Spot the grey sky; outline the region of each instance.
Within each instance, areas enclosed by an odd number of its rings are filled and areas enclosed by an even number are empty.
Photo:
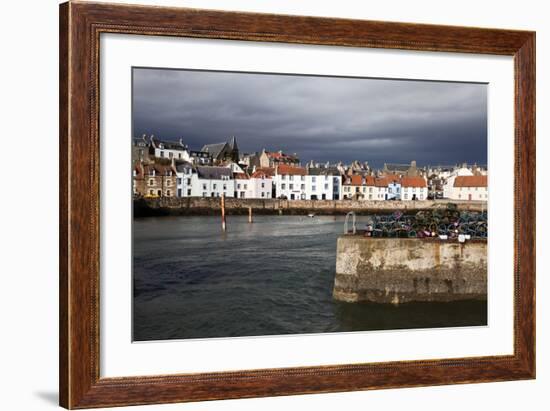
[[[260,151],[264,148],[298,154],[303,162],[311,160],[338,162],[367,161],[375,167],[381,167],[384,162],[407,163],[416,159],[419,165],[434,164],[452,164],[462,162],[487,164],[487,85],[480,84],[325,77],[135,68],[133,74],[133,128],[135,137],[151,133],[161,139],[174,140],[181,138],[193,149],[199,149],[205,144],[225,141],[235,135],[241,152]]]

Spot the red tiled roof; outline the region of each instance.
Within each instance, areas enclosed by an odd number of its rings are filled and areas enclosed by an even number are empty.
[[[291,166],[284,164],[279,164],[277,168],[277,174],[282,175],[301,175],[305,176],[307,173],[306,169],[301,167],[297,167]]]
[[[267,178],[271,178],[272,176],[272,174],[270,174],[264,170],[262,169],[258,169],[258,170],[254,172],[251,176],[253,178],[263,178],[261,177]]]
[[[249,174],[244,173],[234,173],[234,179],[248,179],[251,178],[247,175]]]
[[[275,174],[275,168],[265,167],[261,168],[257,168],[256,171],[253,175],[259,172],[261,172],[265,174],[265,175],[269,177],[273,177]]]
[[[454,187],[487,187],[487,176],[457,176],[454,182]]]
[[[375,185],[378,187],[387,187],[388,185],[392,180],[386,177],[375,178]]]
[[[404,187],[417,187],[422,188],[427,187],[427,184],[424,178],[419,176],[408,176],[406,177],[402,177],[401,180],[401,186]]]
[[[375,186],[375,178],[372,176],[353,175],[351,176],[345,180],[345,185],[358,186]]]

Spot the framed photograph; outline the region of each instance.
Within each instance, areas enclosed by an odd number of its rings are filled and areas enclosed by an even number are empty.
[[[535,378],[535,32],[214,11],[177,8],[70,2],[60,5],[60,405],[69,409],[513,380]]]

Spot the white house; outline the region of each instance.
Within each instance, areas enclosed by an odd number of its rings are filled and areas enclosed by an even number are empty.
[[[232,173],[230,168],[226,167],[203,166],[199,166],[195,168],[197,172],[192,174],[191,185],[192,191],[191,189],[192,196],[207,197],[221,197],[224,193],[226,197],[234,197],[235,189],[235,180],[232,179]]]
[[[307,172],[305,168],[292,166],[285,164],[278,164],[275,169],[274,181],[276,196],[278,198],[284,198],[292,200],[306,199],[306,176]]]
[[[237,198],[254,198],[254,192],[252,184],[250,180],[250,176],[246,173],[243,172],[239,173],[234,173],[233,175],[235,191],[234,196]]]
[[[193,168],[191,164],[186,162],[175,165],[176,173],[176,193],[178,197],[188,197],[192,196],[193,191],[192,189],[193,185],[192,184],[193,180],[197,181],[196,174],[195,172],[195,178],[193,178]],[[197,185],[197,183],[194,184]]]
[[[270,169],[263,169],[259,168],[251,176],[250,180],[250,185],[252,189],[252,198],[258,198],[262,199],[267,198],[272,198],[273,186],[273,178],[272,180],[273,173],[269,171]]]
[[[451,198],[450,196],[454,186],[455,179],[460,176],[473,176],[473,172],[469,168],[465,167],[461,167],[456,169],[451,173],[449,177],[447,177],[444,185],[443,186],[443,198]]]
[[[428,190],[427,183],[424,177],[419,176],[411,177],[405,176],[400,179],[401,191],[401,201],[422,200],[426,200],[428,196]]]
[[[340,199],[340,195],[342,183],[342,178],[339,171],[336,167],[330,167],[320,168],[317,167],[313,168],[308,168],[305,178],[306,183],[305,188],[305,198],[309,200],[336,200]]]
[[[487,175],[477,175],[475,176],[459,176],[454,180],[454,184],[452,188],[449,192],[448,198],[455,200],[468,200],[487,201],[488,197],[487,180]]]

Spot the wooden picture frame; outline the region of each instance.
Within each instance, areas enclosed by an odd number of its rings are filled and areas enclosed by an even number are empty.
[[[84,408],[329,392],[528,379],[535,378],[535,32],[322,18],[226,12],[176,8],[68,2],[60,5],[60,335],[60,405],[67,408]],[[514,331],[514,355],[468,358],[272,369],[169,375],[148,377],[100,378],[99,365],[99,229],[99,50],[101,33],[110,33],[240,40],[446,52],[477,53],[513,56],[515,75],[515,144]]]

